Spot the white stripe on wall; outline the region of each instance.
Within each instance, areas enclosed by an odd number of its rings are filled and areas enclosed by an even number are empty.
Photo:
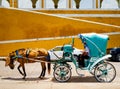
[[[4,44],[13,43],[26,42],[38,41],[45,40],[54,40],[59,39],[72,38],[78,38],[78,36],[76,35],[74,36],[69,36],[55,37],[44,38],[40,38],[28,39],[16,40],[12,40],[0,41],[0,44]],[[100,33],[102,34],[111,35],[115,35],[120,34],[120,32],[112,32],[110,33]]]

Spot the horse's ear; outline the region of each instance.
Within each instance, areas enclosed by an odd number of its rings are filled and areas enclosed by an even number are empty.
[[[8,58],[5,58],[5,66],[8,66],[10,62],[10,57],[6,57]]]

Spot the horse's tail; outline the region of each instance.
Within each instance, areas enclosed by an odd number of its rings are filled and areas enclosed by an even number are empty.
[[[51,69],[51,65],[50,60],[51,62],[49,52],[47,58],[48,64],[47,62],[48,66],[47,64],[48,70],[48,74],[50,74]]]

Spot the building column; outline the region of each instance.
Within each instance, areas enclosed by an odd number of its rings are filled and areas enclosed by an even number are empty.
[[[13,4],[14,2],[14,8],[18,8],[18,0],[14,0]]]
[[[52,0],[54,3],[54,8],[57,9],[58,7],[59,0]]]
[[[72,5],[71,1],[72,0],[68,0],[68,8],[71,9],[71,3]]]
[[[120,9],[120,0],[117,0],[118,6]]]
[[[99,2],[100,1],[96,0],[96,9],[100,8],[99,7]]]
[[[101,9],[102,5],[103,0],[100,0],[100,7]]]
[[[44,4],[45,4],[45,0],[41,0],[41,8],[45,9]]]
[[[18,8],[18,0],[6,0],[9,2],[10,6],[11,7]]]
[[[81,0],[74,0],[76,4],[76,8],[79,9]]]
[[[9,3],[10,7],[14,7],[13,4],[13,0],[7,0]]]
[[[0,6],[2,6],[2,0],[0,0]]]
[[[95,7],[94,8],[96,9],[101,8],[103,0],[93,0],[93,3],[95,3]]]

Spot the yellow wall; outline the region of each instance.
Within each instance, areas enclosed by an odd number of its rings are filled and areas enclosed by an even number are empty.
[[[36,14],[36,13],[19,10],[14,9],[0,8],[0,18],[1,16],[0,23],[0,41],[9,40],[24,39],[33,38],[50,37],[59,36],[72,35],[76,35],[80,33],[93,32],[113,32],[117,31],[116,32],[120,31],[120,29],[118,28],[111,27],[99,25],[78,21],[62,18],[49,15],[46,15],[42,13]],[[57,40],[41,41],[17,43],[1,44],[0,45],[0,56],[7,56],[9,52],[21,48],[43,48],[50,49],[58,45],[62,45],[71,41],[71,39],[60,39],[62,40]],[[106,20],[103,18],[101,21],[100,18],[83,18],[81,19],[86,19],[96,21],[108,23],[120,26],[119,20],[120,18],[109,18]],[[108,43],[108,48],[114,47],[116,46],[120,46],[120,40],[119,42],[120,36],[120,35],[113,35],[115,36],[110,36],[109,45]],[[83,48],[83,47],[80,40],[79,39],[75,39],[75,47],[79,48]]]
[[[52,40],[40,41],[26,42],[14,43],[4,44],[0,44],[0,56],[6,56],[11,52],[17,50],[15,49],[24,48],[44,48],[48,50],[56,46],[57,46],[69,43],[70,41],[71,43],[72,38],[64,38],[66,39]],[[120,35],[112,35],[111,37],[110,35],[110,40],[108,42],[108,48],[119,47],[120,47],[120,42],[119,38],[120,40]],[[76,38],[75,37],[75,41],[74,46],[80,49],[83,49],[83,44],[82,44],[80,39]]]
[[[32,12],[30,12],[19,10],[14,9],[0,8],[0,17],[3,17],[0,20],[0,40],[8,40],[32,38],[50,37],[61,36],[72,35],[76,35],[80,33],[93,32],[107,32],[120,31],[120,29],[118,28],[110,27],[108,26],[98,25],[91,23],[84,22],[80,21],[72,20],[58,17],[49,15],[46,15],[42,13],[37,14]]]

